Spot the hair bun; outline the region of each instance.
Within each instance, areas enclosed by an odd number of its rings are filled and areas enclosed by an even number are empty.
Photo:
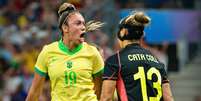
[[[144,25],[144,24],[148,24],[150,22],[150,18],[147,16],[142,12],[136,12],[134,15],[134,17],[135,21]]]
[[[73,4],[67,3],[63,3],[60,7],[58,11],[59,16],[61,16],[63,12],[68,11],[72,11],[76,10],[75,6]]]

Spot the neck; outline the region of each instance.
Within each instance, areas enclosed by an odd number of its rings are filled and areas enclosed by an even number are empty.
[[[123,48],[130,44],[131,44],[135,43],[140,44],[140,40],[131,40],[133,41],[129,40],[124,40],[122,43]]]
[[[66,46],[70,49],[68,50],[73,50],[77,45],[71,41],[69,40],[67,39],[69,38],[63,38],[63,40],[62,40],[65,45]]]

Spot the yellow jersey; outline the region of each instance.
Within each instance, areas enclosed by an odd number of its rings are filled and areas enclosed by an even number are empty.
[[[101,56],[96,47],[90,45],[84,42],[76,47],[75,49],[71,51],[66,47],[62,41],[62,40],[51,43],[51,44],[44,46],[38,57],[37,61],[35,65],[35,72],[44,77],[49,76],[51,84],[51,100],[54,101],[97,101],[97,98],[93,89],[94,85],[93,81],[93,77],[100,75],[103,71],[104,62]]]

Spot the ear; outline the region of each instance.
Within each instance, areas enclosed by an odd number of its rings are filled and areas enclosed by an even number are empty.
[[[64,33],[67,33],[68,31],[68,26],[64,25],[62,25],[62,29]]]
[[[121,29],[120,33],[120,37],[122,37],[126,35],[128,35],[128,29],[124,28],[122,29]]]

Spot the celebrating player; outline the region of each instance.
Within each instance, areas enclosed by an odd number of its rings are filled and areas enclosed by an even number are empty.
[[[54,101],[97,101],[98,94],[100,94],[101,76],[104,64],[103,60],[101,56],[96,47],[95,47],[84,42],[84,36],[87,31],[94,30],[101,26],[101,23],[96,23],[92,21],[85,25],[85,21],[83,17],[75,7],[71,4],[67,3],[63,3],[60,7],[58,12],[59,14],[59,27],[62,33],[62,38],[60,40],[44,46],[38,57],[37,61],[35,65],[35,71],[34,78],[32,82],[32,85],[29,91],[26,101],[34,101],[38,100],[44,83],[46,77],[48,76],[50,80],[51,84],[51,100]]]

